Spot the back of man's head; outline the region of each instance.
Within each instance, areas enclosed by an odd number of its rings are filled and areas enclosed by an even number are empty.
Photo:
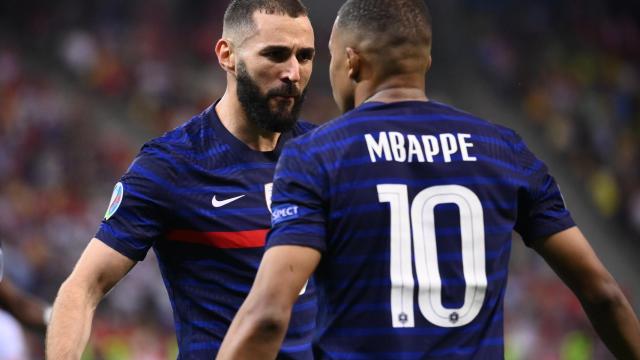
[[[228,38],[241,43],[247,35],[251,33],[255,26],[252,15],[256,12],[261,12],[267,14],[284,15],[295,18],[301,16],[308,16],[307,8],[298,0],[232,0],[225,11],[223,26],[223,37]]]
[[[402,68],[395,68],[394,64],[399,64],[401,59],[414,58],[426,63],[430,55],[432,36],[430,12],[423,0],[348,0],[339,10],[336,26],[339,31],[352,39],[353,44],[357,46],[359,50],[380,57],[381,62],[386,63],[388,73],[404,72]]]

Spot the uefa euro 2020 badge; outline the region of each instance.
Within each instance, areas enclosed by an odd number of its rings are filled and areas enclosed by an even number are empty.
[[[123,184],[119,181],[115,186],[112,195],[107,211],[106,211],[104,219],[107,220],[115,214],[123,200],[124,190]]]

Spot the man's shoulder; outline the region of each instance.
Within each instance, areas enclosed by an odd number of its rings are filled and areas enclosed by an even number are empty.
[[[206,123],[204,113],[202,113],[192,117],[177,127],[164,133],[164,134],[149,141],[144,145],[154,146],[168,149],[173,148],[193,148],[197,146],[202,138],[203,132],[207,131],[204,126]]]
[[[292,143],[296,141],[301,138],[307,138],[309,135],[311,133],[318,128],[318,125],[301,120],[296,123],[296,125],[290,130],[291,138],[287,143],[288,144]],[[295,146],[294,144],[289,146]]]
[[[292,134],[294,138],[288,142],[293,144],[290,146],[296,146],[302,143],[306,143],[313,139],[315,132],[323,125],[319,126],[314,124],[308,123],[301,123],[299,122],[296,126],[296,128]]]
[[[406,129],[420,129],[422,124],[436,124],[428,127],[430,131],[465,131],[470,132],[488,142],[505,145],[515,152],[519,153],[526,147],[522,139],[517,132],[511,129],[450,105],[431,100],[427,102],[367,103],[326,122],[297,137],[294,141],[295,146],[318,146],[327,142],[332,142],[336,143],[356,133],[360,133],[366,129],[385,128],[376,124],[391,121],[406,122],[406,124],[396,128],[401,129],[406,125]]]
[[[306,134],[307,133],[318,127],[318,126],[312,123],[308,122],[304,120],[299,120],[301,121],[296,122],[296,124],[292,130],[292,135],[295,137]]]
[[[164,133],[163,135],[150,140],[144,144],[141,150],[141,154],[146,154],[160,156],[165,156],[191,159],[204,152],[209,153],[212,147],[220,146],[216,140],[215,131],[209,122],[206,110],[201,113],[194,116],[177,127]]]
[[[137,165],[143,164],[148,167],[150,166],[159,169],[163,168],[163,173],[169,172],[179,164],[185,161],[190,162],[197,154],[201,153],[206,145],[203,140],[207,137],[202,133],[207,131],[204,125],[205,121],[202,113],[193,117],[179,126],[166,132],[162,135],[152,139],[143,144],[140,150],[129,169],[130,172]]]
[[[510,142],[520,142],[521,139],[517,132],[506,126],[498,124],[475,114],[441,102],[435,101],[428,102],[433,106],[436,111],[443,116],[468,122],[491,132],[495,133],[496,137],[499,137]]]

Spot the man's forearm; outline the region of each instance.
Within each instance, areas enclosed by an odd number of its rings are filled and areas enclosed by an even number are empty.
[[[277,355],[285,335],[288,325],[289,317],[285,314],[280,313],[276,315],[258,311],[255,308],[250,310],[248,306],[243,305],[236,316],[225,338],[218,354],[217,359],[221,360],[228,359],[240,360],[245,359],[275,359]]]
[[[583,307],[596,331],[612,353],[619,359],[633,359],[640,360],[640,324],[631,306],[619,288],[613,290],[612,295],[604,299],[593,301],[581,300]]]
[[[47,331],[46,346],[46,359],[51,360],[75,360],[80,359],[90,335],[93,315],[99,299],[93,298],[82,288],[72,283],[65,282],[61,287],[53,307],[53,311],[51,321]]]

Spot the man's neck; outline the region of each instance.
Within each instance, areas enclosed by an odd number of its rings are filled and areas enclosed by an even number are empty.
[[[261,129],[247,118],[246,114],[239,101],[228,89],[216,106],[215,110],[223,126],[235,137],[244,143],[253,150],[265,152],[274,150],[277,145],[280,133],[276,132],[271,132]]]
[[[412,88],[392,88],[388,89],[384,89],[374,93],[370,97],[362,102],[381,102],[386,103],[406,101],[429,101],[426,95],[423,90]]]
[[[372,81],[359,84],[355,96],[355,105],[358,106],[365,102],[383,102],[385,103],[407,101],[428,101],[425,91],[424,76],[417,77],[410,75],[408,76],[398,76],[382,82],[378,82]]]

